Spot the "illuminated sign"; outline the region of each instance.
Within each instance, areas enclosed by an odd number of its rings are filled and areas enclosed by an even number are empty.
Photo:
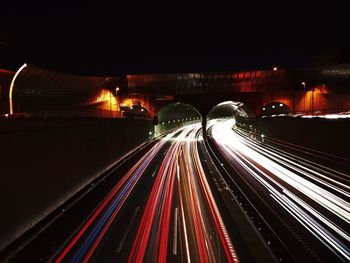
[[[157,100],[174,100],[174,96],[172,95],[157,95]]]

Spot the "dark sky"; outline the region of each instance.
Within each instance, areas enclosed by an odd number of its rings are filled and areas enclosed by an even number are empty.
[[[154,72],[222,71],[229,70],[269,68],[274,66],[294,68],[307,66],[311,64],[313,58],[317,55],[330,50],[347,47],[344,34],[338,34],[333,30],[331,35],[326,36],[324,31],[310,30],[300,31],[295,35],[292,30],[286,28],[282,35],[280,29],[252,28],[248,25],[240,29],[236,24],[232,28],[229,23],[224,26],[206,22],[188,25],[176,22],[169,25],[162,25],[163,20],[156,20],[134,23],[128,21],[134,19],[134,13],[120,18],[118,14],[125,11],[117,10],[114,15],[107,14],[88,4],[81,6],[76,5],[69,8],[61,8],[49,3],[46,8],[40,7],[36,8],[30,5],[19,8],[12,6],[2,8],[0,12],[0,67],[15,70],[25,62],[34,64],[49,69],[80,74],[94,74],[105,75],[131,73]]]

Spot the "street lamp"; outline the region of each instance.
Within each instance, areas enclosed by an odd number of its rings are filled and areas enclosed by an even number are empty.
[[[271,97],[271,101],[275,100],[274,99],[275,85],[278,86],[279,83],[278,78],[276,82],[276,77],[278,77],[278,74],[277,73],[278,67],[274,66],[272,70],[273,70],[272,75],[272,86]]]
[[[120,102],[118,98],[118,91],[120,90],[119,86],[116,86],[115,91],[116,91],[115,95],[116,101],[116,108],[120,110]]]
[[[306,107],[306,96],[305,89],[306,83],[304,82],[300,83],[303,85],[304,91],[304,113],[305,115]]]
[[[315,88],[313,85],[312,90],[312,117],[314,114],[314,96]]]

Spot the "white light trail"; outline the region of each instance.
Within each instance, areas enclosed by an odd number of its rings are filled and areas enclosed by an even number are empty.
[[[212,135],[220,150],[227,159],[237,163],[251,176],[265,188],[273,199],[294,217],[309,231],[335,252],[350,261],[350,234],[342,227],[350,225],[350,187],[346,184],[335,179],[329,178],[329,172],[324,172],[319,168],[316,172],[311,165],[305,167],[302,163],[298,163],[284,155],[279,154],[277,150],[272,151],[267,147],[263,147],[258,143],[245,136],[240,135],[232,129],[235,123],[231,120],[223,121],[211,121],[207,127],[211,127]],[[315,203],[317,203],[336,217],[343,221],[342,226],[337,225],[331,218],[327,218],[323,213],[319,211]],[[341,239],[345,240],[345,244]]]

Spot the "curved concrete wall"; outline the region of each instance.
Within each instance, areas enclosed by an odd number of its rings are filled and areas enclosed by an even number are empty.
[[[257,130],[259,134],[263,133],[268,136],[288,142],[331,154],[350,159],[350,141],[348,137],[350,133],[350,119],[341,119],[303,118],[281,117],[276,117],[274,118],[259,118],[257,122]]]
[[[153,131],[152,121],[124,119],[8,119],[0,121],[0,206],[1,210],[0,225],[0,250],[10,243],[68,199],[88,183],[95,178],[118,158],[149,138],[149,131]]]

